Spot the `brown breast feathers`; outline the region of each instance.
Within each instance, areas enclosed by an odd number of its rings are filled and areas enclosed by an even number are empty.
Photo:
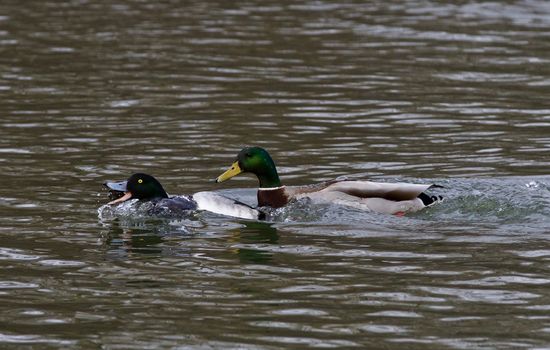
[[[273,208],[277,208],[285,206],[288,203],[289,199],[284,187],[279,188],[265,190],[259,189],[257,193],[258,205],[261,206],[269,206]]]

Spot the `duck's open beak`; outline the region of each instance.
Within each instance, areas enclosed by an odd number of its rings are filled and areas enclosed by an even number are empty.
[[[108,205],[112,205],[120,203],[128,200],[132,198],[132,193],[130,192],[126,192],[123,196],[119,198],[108,203]]]
[[[230,168],[215,179],[215,182],[220,183],[225,181],[241,173],[242,173],[242,169],[240,167],[238,163],[238,161],[235,161]]]
[[[109,195],[110,199],[114,199],[107,204],[112,205],[120,203],[128,200],[132,198],[132,193],[127,191],[127,181],[123,181],[119,182],[107,182],[102,185],[109,189]]]
[[[110,190],[116,191],[119,192],[126,192],[127,190],[127,181],[123,181],[119,182],[105,182],[104,185],[106,187]]]

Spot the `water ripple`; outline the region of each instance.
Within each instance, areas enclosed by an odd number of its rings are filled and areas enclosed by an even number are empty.
[[[479,302],[501,304],[525,304],[529,302],[529,299],[539,298],[541,295],[527,292],[523,292],[506,290],[500,290],[492,289],[494,290],[478,289],[465,289],[443,288],[438,287],[434,288],[430,287],[420,287],[417,289],[438,295],[453,296],[465,301],[474,302]]]
[[[5,276],[0,286],[1,347],[216,348],[277,349],[283,347],[429,348],[545,348],[548,342],[548,281],[550,193],[549,179],[548,36],[550,5],[540,0],[447,3],[430,1],[336,2],[326,0],[295,3],[190,1],[179,7],[172,2],[5,2],[0,20],[0,47],[4,49],[1,78],[0,165],[2,170],[0,266]],[[110,208],[100,183],[141,171],[159,177],[170,194],[184,195],[203,190],[222,190],[228,195],[254,205],[256,180],[244,175],[219,186],[210,181],[229,165],[244,145],[261,145],[270,151],[286,184],[297,185],[347,176],[385,181],[435,182],[446,187],[436,192],[447,198],[442,205],[400,218],[333,206],[312,206],[304,200],[270,213],[269,221],[243,221],[200,212],[183,217],[152,218],[133,207]]]

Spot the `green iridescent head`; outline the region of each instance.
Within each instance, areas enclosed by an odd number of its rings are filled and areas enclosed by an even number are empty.
[[[279,187],[281,184],[276,168],[275,164],[268,152],[264,149],[260,147],[248,147],[243,149],[238,153],[237,158],[230,168],[216,179],[216,182],[223,182],[239,174],[248,172],[256,175],[259,181],[261,188]]]
[[[108,182],[104,183],[104,186],[114,193],[115,197],[119,197],[108,204],[115,204],[134,198],[142,200],[150,200],[160,198],[169,198],[159,181],[149,174],[137,173],[129,177],[128,180],[119,182]]]

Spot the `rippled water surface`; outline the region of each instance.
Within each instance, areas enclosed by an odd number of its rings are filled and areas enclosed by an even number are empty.
[[[550,347],[550,178],[548,174],[550,143],[550,4],[545,1],[468,2],[408,1],[231,1],[3,1],[0,5],[0,303],[0,348],[108,348],[276,349],[280,348],[539,349]],[[138,171],[155,175],[172,195],[214,190],[254,205],[256,180],[244,175],[220,185],[212,183],[244,145],[260,145],[271,151],[285,184],[305,184],[347,175],[385,181],[435,182],[446,187],[435,191],[447,198],[441,205],[410,216],[396,217],[301,201],[270,213],[267,221],[246,220],[197,211],[171,217],[149,217],[137,212],[104,206],[108,199],[100,184],[108,180],[121,180]]]

